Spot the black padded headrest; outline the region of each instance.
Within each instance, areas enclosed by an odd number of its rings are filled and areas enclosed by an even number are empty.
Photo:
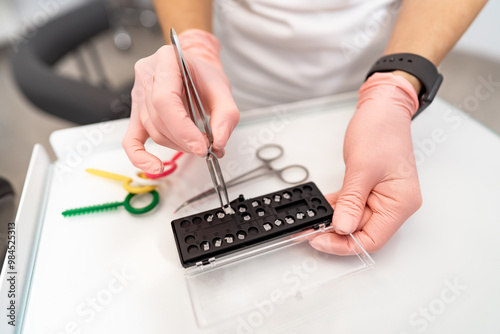
[[[130,113],[130,84],[121,91],[111,91],[82,82],[57,75],[53,70],[52,66],[69,52],[99,33],[109,29],[110,25],[108,10],[106,6],[106,1],[98,0],[86,4],[70,12],[56,18],[39,28],[35,36],[18,46],[18,50],[12,55],[12,66],[14,77],[19,87],[29,100],[44,111],[79,124],[86,124],[95,123],[106,120],[128,117]]]

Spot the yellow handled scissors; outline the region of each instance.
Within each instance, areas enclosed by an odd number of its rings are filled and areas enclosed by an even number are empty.
[[[91,174],[109,179],[118,181],[122,181],[122,185],[126,191],[132,194],[138,194],[147,193],[152,191],[156,189],[155,185],[136,186],[132,186],[133,179],[127,176],[122,175],[104,171],[96,169],[90,169],[90,168],[85,171]]]

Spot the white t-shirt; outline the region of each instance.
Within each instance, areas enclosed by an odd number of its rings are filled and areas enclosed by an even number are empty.
[[[399,12],[401,0],[214,0],[214,33],[222,43],[221,58],[226,72],[231,82],[234,98],[240,110],[244,110],[355,90],[361,85],[370,66],[382,55]]]

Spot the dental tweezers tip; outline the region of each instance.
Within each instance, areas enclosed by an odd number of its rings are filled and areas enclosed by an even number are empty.
[[[230,215],[235,214],[235,212],[232,207],[228,204],[227,204],[222,207],[222,208],[225,213]]]

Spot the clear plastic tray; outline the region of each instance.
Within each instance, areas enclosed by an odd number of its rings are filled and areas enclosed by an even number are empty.
[[[220,258],[207,266],[186,268],[185,277],[197,325],[208,333],[256,333],[282,329],[290,325],[290,320],[299,321],[324,310],[343,306],[349,294],[342,298],[338,298],[338,292],[345,294],[346,290],[340,288],[342,279],[373,266],[374,261],[353,236],[351,244],[356,255],[348,256],[338,256],[317,251],[309,245],[308,239],[322,233],[328,233],[332,227],[307,231],[293,237],[289,237]]]

